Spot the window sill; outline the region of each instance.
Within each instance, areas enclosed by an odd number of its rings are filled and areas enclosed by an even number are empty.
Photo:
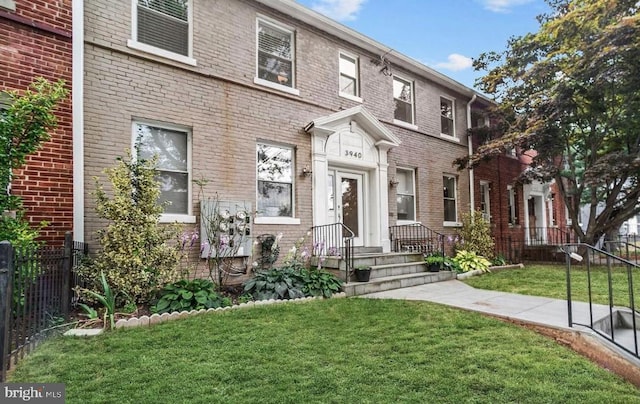
[[[197,66],[196,59],[186,56],[175,53],[159,48],[149,45],[130,39],[126,42],[128,47],[134,49],[175,61],[192,66]]]
[[[254,217],[254,224],[264,224],[287,225],[300,225],[300,218],[282,217]]]
[[[407,122],[395,119],[394,118],[393,123],[396,125],[401,126],[408,129],[414,130],[418,130],[418,126],[415,125]]]
[[[16,11],[15,1],[13,0],[0,0],[0,8],[2,8],[6,9],[10,11]]]
[[[298,96],[300,95],[300,93],[298,89],[293,88],[282,85],[269,81],[262,79],[256,77],[255,79],[254,77],[254,84],[260,85],[266,87]]]
[[[442,138],[453,141],[460,143],[460,139],[454,136],[452,136],[445,134],[441,133],[440,136]]]
[[[191,215],[177,214],[162,214],[160,217],[159,222],[162,223],[172,223],[176,222],[181,223],[196,223],[196,216]]]
[[[462,223],[458,222],[445,221],[444,223],[443,221],[443,227],[462,227]]]
[[[409,220],[398,220],[396,224],[397,225],[420,225],[421,223],[421,222]]]
[[[359,103],[363,103],[363,98],[346,93],[344,93],[340,92],[339,95],[340,97],[348,99]]]

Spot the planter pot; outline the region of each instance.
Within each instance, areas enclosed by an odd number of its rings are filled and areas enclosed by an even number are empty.
[[[440,270],[440,264],[438,263],[431,263],[433,264],[428,264],[429,273],[430,272],[439,272]]]
[[[355,270],[356,278],[358,282],[368,282],[370,278],[371,268],[366,268],[368,269],[357,269]]]

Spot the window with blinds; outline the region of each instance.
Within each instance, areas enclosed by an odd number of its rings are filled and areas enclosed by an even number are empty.
[[[189,22],[190,0],[137,0],[137,41],[152,46],[171,52],[189,57]]]
[[[258,49],[258,56],[257,77],[261,79],[281,85],[294,88],[294,39],[293,32],[258,19],[258,35],[257,39]]]

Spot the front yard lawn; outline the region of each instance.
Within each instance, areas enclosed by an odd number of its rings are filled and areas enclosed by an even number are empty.
[[[640,390],[553,341],[525,329],[477,314],[424,302],[398,301],[371,299],[331,299],[300,304],[268,306],[198,316],[145,328],[118,330],[90,339],[58,338],[45,343],[21,363],[11,376],[11,382],[65,382],[68,403],[398,403],[506,403],[640,403]]]
[[[482,275],[466,279],[465,283],[476,288],[493,290],[521,294],[547,297],[567,300],[566,267],[563,265],[528,265],[521,269],[515,269]],[[593,303],[608,304],[608,275],[605,267],[600,266],[591,268],[592,297]],[[625,306],[629,306],[629,294],[626,268],[619,267],[612,270],[612,284],[614,304]],[[585,266],[576,266],[571,267],[572,300],[588,302],[587,272]],[[640,274],[637,270],[633,273],[635,289],[634,294],[637,307],[640,307]]]

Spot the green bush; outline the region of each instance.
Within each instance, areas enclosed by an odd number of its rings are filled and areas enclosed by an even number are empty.
[[[315,269],[304,269],[300,271],[304,285],[301,291],[307,296],[321,296],[327,298],[331,297],[335,293],[340,293],[342,286],[342,281],[333,274],[323,270]]]
[[[424,259],[426,264],[430,266],[431,265],[442,265],[441,268],[442,270],[449,271],[461,272],[461,270],[457,263],[451,257],[445,256],[439,253],[434,253],[425,256]]]
[[[475,252],[463,250],[459,250],[453,260],[457,264],[462,272],[466,272],[476,270],[480,270],[483,272],[490,272],[489,269],[491,262],[485,258],[476,254]]]
[[[98,252],[96,257],[80,267],[79,273],[87,282],[91,290],[98,291],[100,273],[104,272],[111,287],[117,295],[124,297],[117,302],[120,307],[126,303],[148,303],[154,296],[158,289],[180,277],[179,271],[180,253],[178,244],[170,241],[178,239],[179,229],[176,225],[159,225],[159,219],[164,207],[158,202],[160,190],[156,177],[156,160],[132,159],[130,153],[127,159],[119,159],[116,166],[105,171],[112,185],[112,195],[108,195],[96,177],[96,211],[99,217],[110,221],[107,226],[97,232],[102,249]],[[125,302],[124,295],[130,300]]]
[[[456,251],[461,250],[470,251],[489,259],[494,257],[494,250],[495,244],[492,236],[489,222],[486,221],[480,211],[462,214],[462,226],[457,232],[460,240],[455,246]]]
[[[245,292],[251,294],[255,300],[260,300],[277,299],[284,300],[305,297],[303,290],[305,284],[300,269],[288,267],[276,268],[265,271],[258,271],[253,278],[246,281],[243,285]]]
[[[167,285],[160,291],[158,300],[155,305],[151,307],[151,312],[159,314],[176,311],[187,311],[214,308],[222,307],[231,305],[231,301],[228,297],[223,297],[216,292],[212,281],[201,279],[195,279],[191,281],[183,280]]]

